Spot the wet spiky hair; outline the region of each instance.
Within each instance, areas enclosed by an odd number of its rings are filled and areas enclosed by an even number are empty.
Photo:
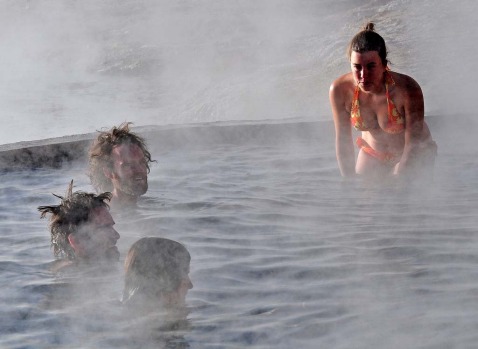
[[[112,193],[106,192],[97,195],[93,193],[88,193],[80,191],[73,192],[73,179],[69,185],[66,193],[64,197],[59,195],[52,194],[61,200],[59,205],[38,206],[38,210],[41,214],[41,219],[50,214],[49,226],[51,234],[51,244],[55,257],[60,258],[66,258],[71,260],[75,259],[75,254],[68,240],[69,235],[77,232],[81,224],[83,224],[89,221],[92,210],[98,207],[108,207],[107,201],[111,201]]]
[[[92,185],[98,192],[107,191],[112,191],[113,187],[110,179],[105,176],[104,172],[104,168],[112,169],[113,164],[111,156],[114,147],[123,144],[135,144],[142,150],[148,171],[150,170],[149,163],[153,162],[151,155],[146,146],[145,140],[141,137],[129,130],[129,126],[132,122],[125,122],[117,127],[113,127],[108,131],[101,131],[98,136],[92,144],[89,150],[89,175]]]

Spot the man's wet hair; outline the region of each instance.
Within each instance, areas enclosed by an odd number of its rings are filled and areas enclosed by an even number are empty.
[[[150,152],[147,149],[145,141],[142,137],[130,131],[129,126],[133,123],[129,122],[125,122],[117,127],[116,126],[107,131],[101,131],[90,147],[88,155],[89,155],[89,171],[88,175],[93,186],[97,192],[113,191],[113,186],[111,180],[104,173],[104,168],[112,169],[113,165],[113,161],[111,155],[114,147],[118,145],[127,144],[135,144],[140,148],[143,154],[148,172],[150,171],[149,163],[153,162]]]
[[[73,192],[73,180],[72,180],[64,197],[63,196],[52,194],[61,200],[59,205],[38,206],[38,209],[41,213],[41,219],[50,214],[49,226],[51,234],[51,244],[55,257],[73,260],[75,259],[75,253],[68,240],[69,235],[77,233],[82,225],[86,223],[90,220],[91,214],[94,209],[100,207],[104,207],[108,208],[108,203],[111,199],[112,195],[109,191],[99,194],[89,193],[81,191]]]

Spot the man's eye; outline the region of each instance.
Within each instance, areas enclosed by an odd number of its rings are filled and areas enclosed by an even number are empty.
[[[79,233],[78,236],[83,242],[86,242],[91,240],[91,237],[89,233],[87,233],[81,232],[83,233]]]

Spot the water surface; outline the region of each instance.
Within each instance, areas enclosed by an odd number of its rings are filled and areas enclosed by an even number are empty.
[[[387,186],[361,181],[343,181],[338,174],[334,152],[332,123],[309,124],[317,131],[317,138],[298,137],[296,124],[284,124],[280,127],[264,124],[255,126],[262,136],[255,141],[240,136],[212,144],[210,139],[179,147],[161,143],[161,137],[150,141],[158,164],[153,164],[148,194],[141,200],[138,210],[113,214],[120,234],[119,247],[123,258],[130,244],[143,236],[161,236],[183,242],[192,254],[191,277],[195,286],[189,293],[188,328],[175,334],[181,344],[195,348],[277,347],[384,348],[426,348],[473,347],[477,339],[472,329],[477,326],[476,305],[478,248],[476,235],[477,157],[473,148],[458,154],[446,150],[452,140],[441,128],[445,119],[434,119],[431,125],[440,148],[435,177],[428,185],[416,186],[391,182]],[[84,163],[61,169],[2,174],[1,189],[2,235],[2,319],[2,346],[16,348],[121,346],[129,337],[130,320],[124,318],[111,323],[108,316],[116,316],[121,289],[121,274],[109,277],[108,287],[99,283],[100,294],[83,291],[80,296],[61,308],[45,309],[45,297],[59,281],[44,271],[44,264],[52,260],[46,225],[35,210],[38,205],[57,202],[50,192],[63,193],[70,178],[75,178],[77,189],[91,190],[84,172]],[[211,134],[226,132],[220,127],[211,126]],[[288,140],[280,136],[289,129],[291,136]],[[238,135],[244,127],[235,125]]]

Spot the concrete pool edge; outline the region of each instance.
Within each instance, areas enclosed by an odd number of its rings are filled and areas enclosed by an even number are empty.
[[[282,143],[291,134],[305,138],[313,136],[321,121],[277,120],[268,122],[216,123],[181,125],[155,126],[143,126],[131,127],[132,131],[144,137],[152,154],[165,148],[216,144],[223,143],[237,143],[246,141]],[[21,170],[47,168],[60,168],[64,165],[76,161],[86,161],[89,147],[98,132],[74,135],[0,145],[0,172],[7,172]],[[274,134],[273,138],[269,137],[270,132]]]
[[[46,167],[53,168],[59,168],[65,164],[85,158],[87,153],[87,148],[90,143],[92,138],[82,139],[75,139],[76,137],[64,137],[35,141],[10,144],[0,146],[0,172],[30,169],[34,169]]]
[[[287,119],[285,120],[274,120],[235,122],[221,122],[180,125],[164,125],[132,126],[131,130],[144,138],[154,159],[158,160],[156,155],[163,151],[178,148],[201,146],[214,146],[220,144],[242,144],[246,142],[269,145],[286,144],[298,139],[303,142],[326,142],[333,145],[335,135],[334,126],[332,120],[319,120]],[[0,172],[44,168],[60,168],[64,165],[77,161],[86,162],[89,145],[98,133],[90,133],[66,136],[62,137],[0,145]],[[452,121],[455,128],[467,133],[475,129],[476,122],[468,116],[433,116],[426,117],[434,138],[442,138]]]

